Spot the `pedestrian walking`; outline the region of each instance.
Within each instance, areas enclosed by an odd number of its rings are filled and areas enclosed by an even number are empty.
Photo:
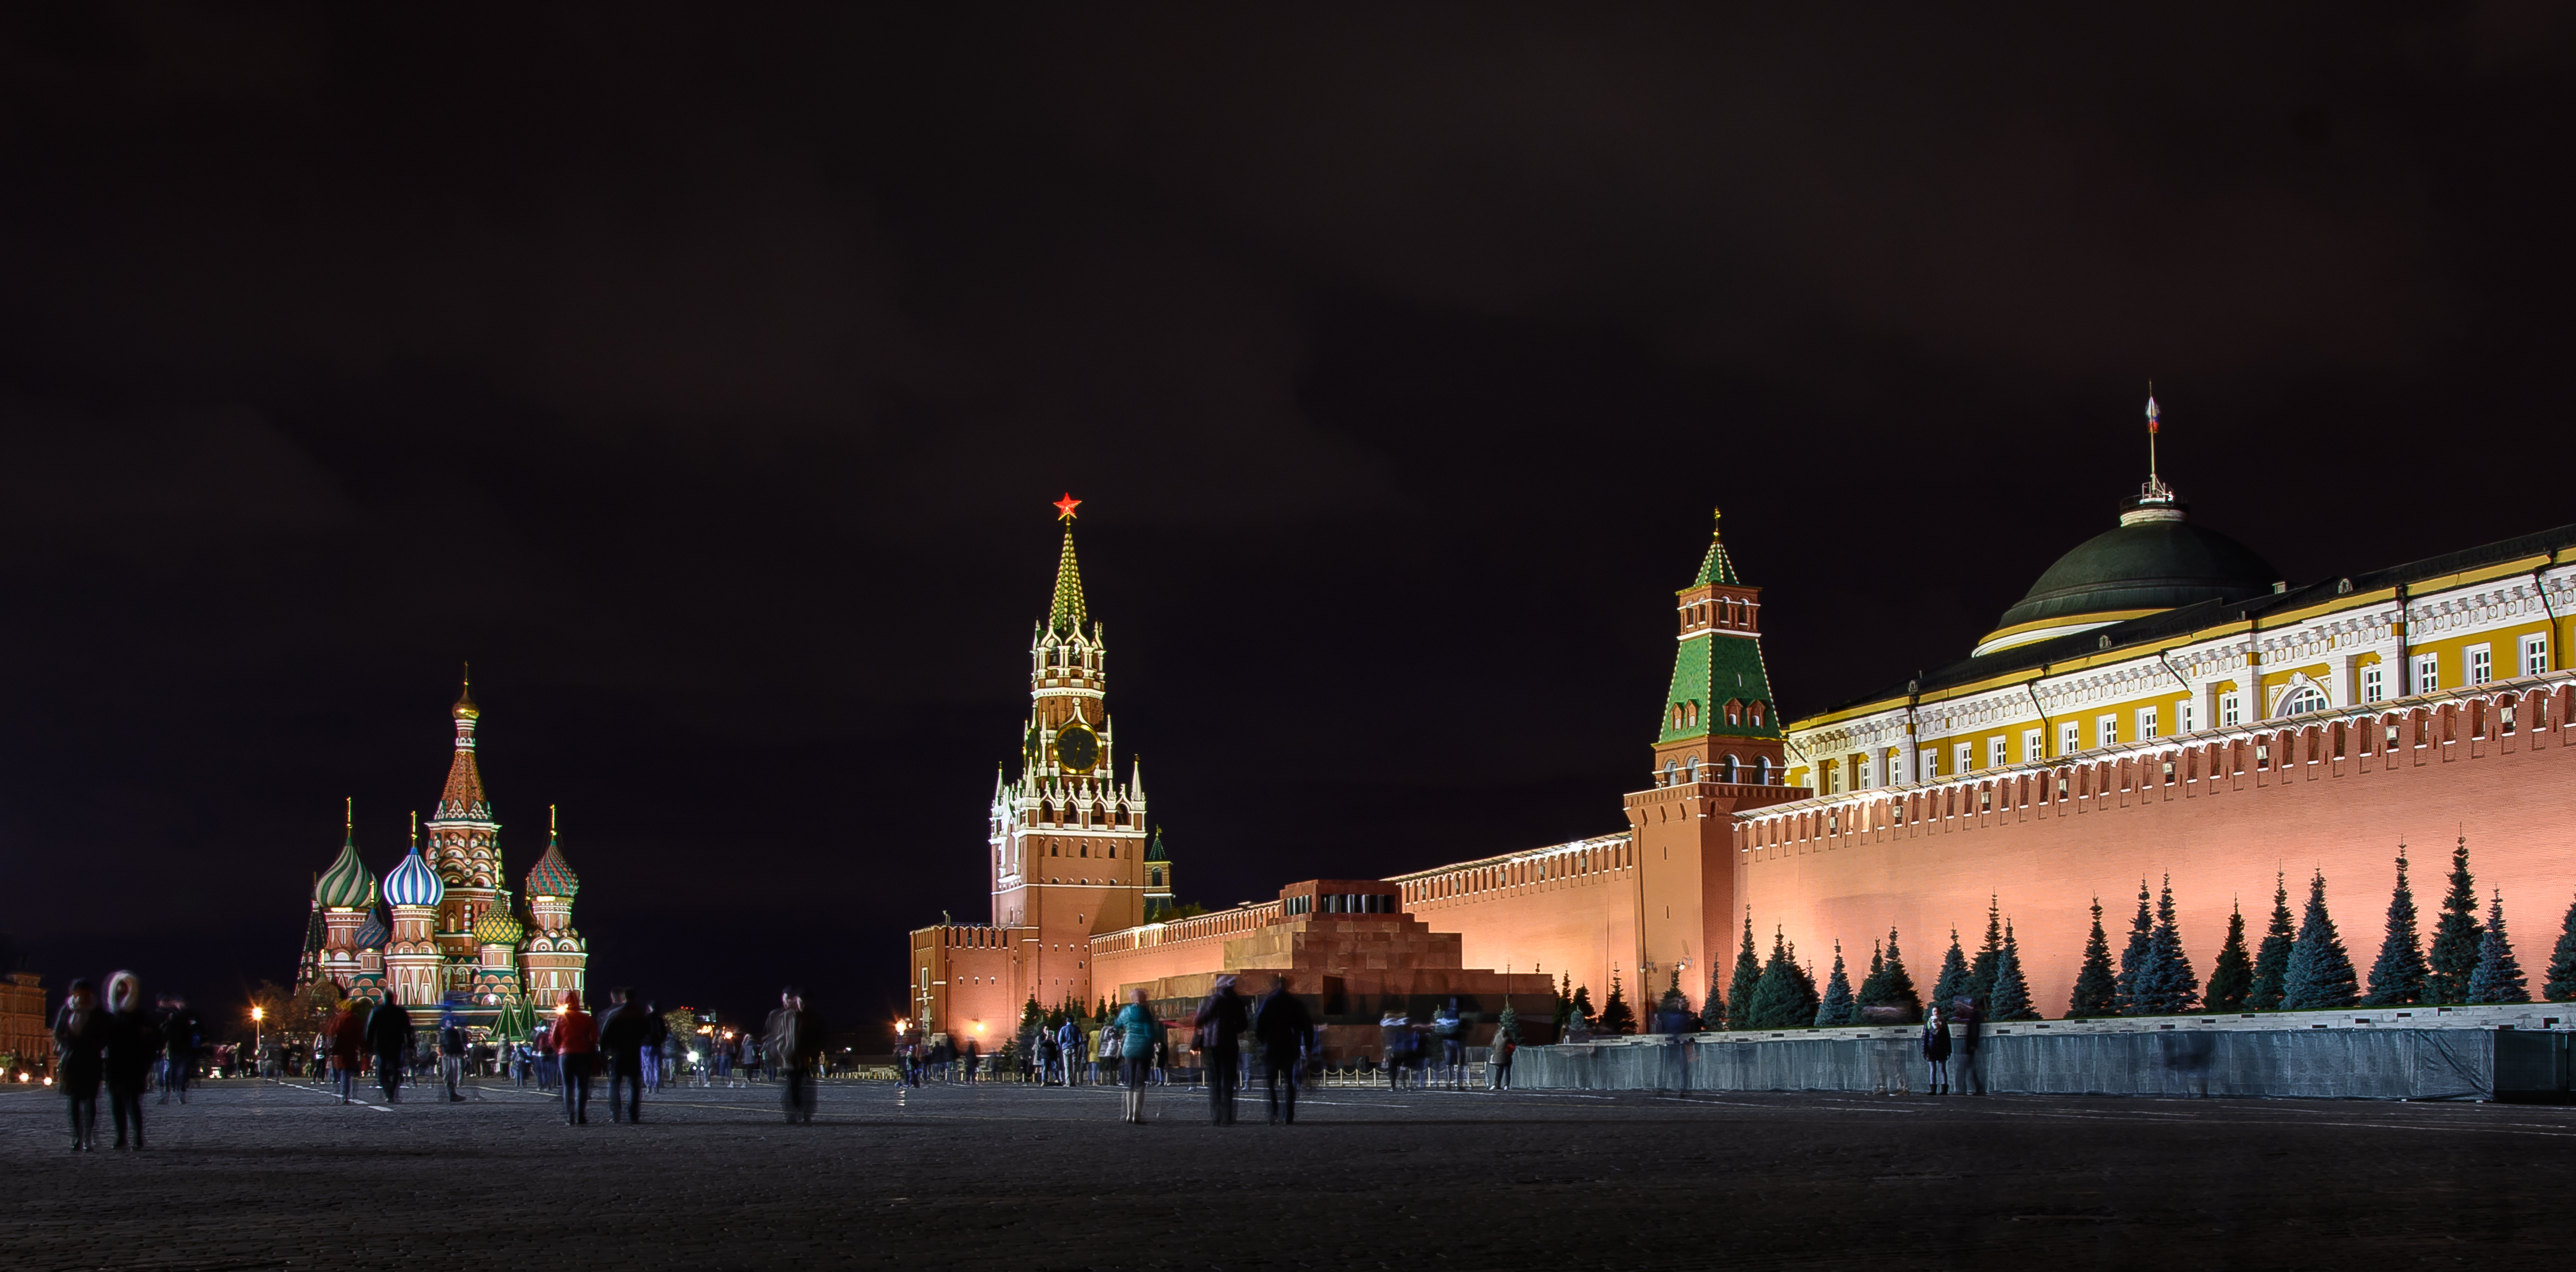
[[[164,1046],[164,1053],[161,1103],[167,1104],[174,1092],[183,1106],[187,1101],[187,1093],[202,1047],[202,1026],[200,1020],[187,1006],[183,996],[172,995],[161,1021],[160,1030]]]
[[[328,1024],[322,1043],[327,1047],[329,1072],[344,1105],[355,1099],[356,1082],[364,1051],[366,1018],[361,1014],[362,1000],[350,999],[341,1003]]]
[[[1139,987],[1128,990],[1128,1001],[1112,1020],[1109,1029],[1117,1035],[1120,1060],[1120,1079],[1124,1089],[1123,1120],[1136,1125],[1144,1122],[1144,1088],[1153,1063],[1155,1045],[1160,1031],[1159,1023],[1148,1008],[1145,990]]]
[[[648,1000],[640,1008],[645,1018],[642,1045],[639,1051],[640,1066],[639,1070],[645,1089],[658,1094],[664,1074],[664,1044],[668,1039],[668,1024],[661,1018],[656,1004]]]
[[[1396,1008],[1383,1013],[1379,1023],[1381,1031],[1381,1050],[1391,1090],[1402,1090],[1416,1037],[1407,1013]]]
[[[970,1038],[965,1043],[963,1050],[963,1068],[965,1081],[970,1084],[978,1083],[983,1054],[978,1040]]]
[[[1312,1016],[1301,999],[1289,992],[1287,977],[1274,974],[1269,992],[1258,1003],[1252,1029],[1260,1045],[1270,1124],[1293,1124],[1297,1089],[1302,1079],[1305,1057],[1314,1047],[1315,1034]]]
[[[560,1076],[567,1124],[587,1124],[587,1105],[590,1093],[590,1079],[597,1063],[598,1035],[596,1020],[582,1009],[577,991],[565,991],[558,1014],[551,1027],[550,1044]]]
[[[1434,1012],[1432,1031],[1440,1047],[1440,1064],[1452,1087],[1463,1089],[1465,1064],[1465,1027],[1455,998],[1451,998]]]
[[[389,997],[375,1004],[366,1021],[365,1038],[375,1058],[379,1083],[387,1103],[399,1102],[405,1058],[416,1044],[416,1032],[406,1007]]]
[[[631,988],[622,987],[611,990],[612,1007],[597,1018],[599,1052],[610,1074],[609,1101],[612,1121],[635,1122],[640,1116],[640,1099],[646,1079],[644,1066],[650,1053],[650,1016],[647,1008],[633,1000]]]
[[[1489,1071],[1489,1090],[1506,1091],[1512,1089],[1510,1080],[1512,1061],[1518,1046],[1517,1040],[1506,1033],[1498,1030],[1490,1050]]]
[[[1239,1040],[1249,1023],[1246,1000],[1237,991],[1234,975],[1218,976],[1214,990],[1202,1003],[1194,1019],[1197,1045],[1208,1080],[1213,1125],[1232,1125],[1236,1121],[1234,1104],[1241,1056]]]
[[[800,990],[791,985],[781,991],[781,1006],[772,1012],[767,1020],[766,1047],[773,1069],[783,1075],[786,1086],[781,1099],[787,1122],[811,1123],[816,1102],[811,1065],[824,1049],[824,1029],[819,1015],[808,1008]]]
[[[1981,1097],[1987,1094],[1981,1064],[1983,1014],[1972,998],[1961,997],[1953,1002],[1958,1057],[1967,1094]]]
[[[1927,1066],[1927,1094],[1946,1095],[1948,1091],[1948,1061],[1952,1051],[1952,1038],[1949,1026],[1937,1003],[1928,1014],[1921,1033],[1921,1051]]]
[[[108,1030],[107,1015],[98,1005],[92,983],[85,978],[72,981],[53,1025],[55,1086],[67,1100],[73,1139],[72,1152],[94,1149],[98,1090],[101,1082]]]
[[[468,1031],[452,1007],[442,1008],[435,1035],[441,1077],[444,1083],[448,1102],[464,1102],[460,1089],[471,1044]]]
[[[131,972],[119,971],[110,976],[103,1068],[116,1134],[115,1149],[128,1147],[128,1123],[130,1118],[133,1149],[144,1148],[144,1129],[141,1099],[155,1067],[161,1060],[164,1047],[158,1026],[146,1011],[138,980]]]

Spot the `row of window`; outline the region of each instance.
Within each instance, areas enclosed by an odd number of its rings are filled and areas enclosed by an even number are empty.
[[[1751,630],[1753,626],[1754,606],[1749,602],[1734,598],[1720,598],[1696,603],[1684,607],[1685,628],[1693,629],[1713,625],[1728,628]]]
[[[1762,727],[1765,715],[1765,704],[1758,700],[1749,703],[1731,698],[1721,709],[1724,721],[1730,727],[1743,727],[1748,723],[1753,727]],[[1673,704],[1670,710],[1671,725],[1677,729],[1696,728],[1701,720],[1701,705],[1694,699]]]
[[[1658,785],[1670,786],[1677,782],[1694,783],[1705,780],[1728,784],[1775,784],[1776,777],[1773,761],[1768,757],[1761,757],[1751,764],[1743,763],[1730,753],[1704,768],[1696,755],[1681,761],[1667,760]]]
[[[2301,716],[2329,710],[2332,704],[2324,691],[2312,682],[2301,682],[2290,688],[2273,714],[2277,717]],[[1859,788],[1898,784],[1907,780],[1900,767],[1901,752],[1891,751],[1884,756],[1888,778],[1881,782],[1875,756],[1856,757],[1853,779]],[[2478,645],[2463,651],[2467,686],[2483,685],[2494,681],[2491,647]],[[2440,689],[2440,655],[2426,654],[2414,657],[2411,693],[2420,694]],[[2547,636],[2533,635],[2521,640],[2520,663],[2524,677],[2548,672]],[[2379,663],[2360,668],[2359,698],[2363,705],[2387,700],[2387,686]],[[2161,736],[2159,706],[2135,708],[2132,741],[2146,741]],[[2120,715],[2103,713],[2093,721],[2093,746],[2110,747],[2122,743]],[[2219,726],[2233,728],[2244,724],[2243,694],[2225,693],[2218,698]],[[2057,754],[2068,755],[2085,749],[2083,722],[2060,722]],[[2022,734],[2022,761],[2033,764],[2047,758],[2042,729],[2029,729]],[[1956,776],[1976,768],[1975,742],[1959,742],[1953,745],[1950,774]],[[1918,755],[1919,771],[1914,780],[1931,781],[1942,775],[1940,751],[1928,747]],[[2186,698],[2174,703],[2174,719],[2180,732],[2189,733],[2199,727],[2194,703]],[[1987,739],[1985,766],[2001,767],[2009,762],[2006,738]]]

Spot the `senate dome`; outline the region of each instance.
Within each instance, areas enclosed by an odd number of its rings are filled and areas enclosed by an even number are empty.
[[[2123,500],[2119,526],[2084,542],[2058,559],[1971,653],[1978,656],[2209,600],[2239,600],[2271,592],[2279,574],[2252,550],[2229,536],[2187,521],[2187,508],[2159,483],[2151,483],[2147,494]]]

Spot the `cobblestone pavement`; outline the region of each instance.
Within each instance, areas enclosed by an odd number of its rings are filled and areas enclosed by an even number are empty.
[[[343,1105],[312,1087],[211,1083],[186,1107],[149,1105],[149,1150],[70,1154],[61,1100],[37,1089],[0,1093],[0,1166],[8,1180],[0,1265],[12,1272],[80,1268],[667,1267],[1182,1267],[2009,1266],[2007,1258],[2114,1267],[2383,1267],[2561,1255],[2576,1229],[2576,1110],[2536,1106],[1769,1095],[1681,1098],[1325,1089],[1308,1094],[1296,1127],[1264,1126],[1256,1094],[1239,1127],[1208,1127],[1203,1099],[1156,1092],[1152,1125],[1121,1125],[1110,1090],[827,1084],[817,1124],[786,1126],[771,1088],[665,1091],[637,1125],[563,1125],[550,1099],[489,1085],[472,1102]]]

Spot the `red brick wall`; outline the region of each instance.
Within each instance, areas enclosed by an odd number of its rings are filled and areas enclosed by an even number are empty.
[[[2464,708],[2394,716],[2410,740],[2420,718],[2434,742],[2388,754],[2360,754],[2358,732],[2347,732],[2344,759],[2333,758],[2333,734],[2316,725],[2270,736],[2271,769],[2258,768],[2251,741],[2176,751],[2176,781],[2164,783],[2160,756],[2063,767],[2073,798],[2023,806],[2019,780],[1989,813],[1975,808],[1986,782],[1950,785],[1970,807],[1887,826],[1885,798],[1836,804],[1874,810],[1865,830],[1770,843],[1779,822],[1760,819],[1737,835],[1734,895],[1751,906],[1759,933],[1779,922],[1823,977],[1839,937],[1858,981],[1873,939],[1898,926],[1914,980],[1928,991],[1954,924],[1972,955],[1993,893],[2014,923],[2038,1009],[2053,1017],[2064,1013],[2098,893],[2115,958],[2124,944],[2141,875],[2157,890],[2170,872],[2185,946],[2204,985],[2224,938],[2231,899],[2243,903],[2250,945],[2259,943],[2271,907],[2275,870],[2286,870],[2295,920],[2312,870],[2325,871],[2329,910],[2363,980],[2380,946],[2399,842],[2407,844],[2422,931],[2428,939],[2456,837],[2465,832],[2480,896],[2502,888],[2510,936],[2535,993],[2576,884],[2576,832],[2567,813],[2576,794],[2576,751],[2565,728],[2567,694],[2561,690],[2548,716],[2555,728],[2535,734],[2527,704],[2518,735],[2475,737],[2481,723]]]

